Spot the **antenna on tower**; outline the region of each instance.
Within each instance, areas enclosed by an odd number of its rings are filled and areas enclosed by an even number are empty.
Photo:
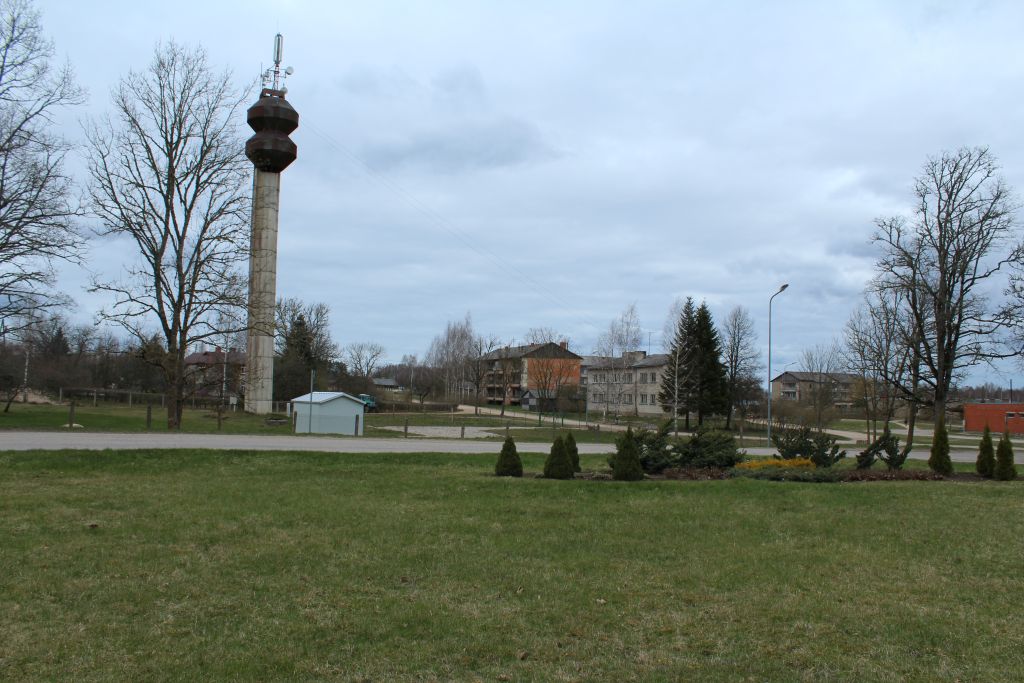
[[[269,90],[279,96],[283,96],[287,91],[284,82],[287,77],[294,73],[294,69],[290,66],[285,68],[282,74],[281,64],[283,56],[283,35],[279,33],[275,35],[273,57],[274,66],[264,71],[262,75],[262,85],[265,90]]]

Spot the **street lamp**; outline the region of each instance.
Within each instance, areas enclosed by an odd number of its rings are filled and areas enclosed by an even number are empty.
[[[768,447],[771,448],[771,430],[772,424],[771,420],[772,390],[771,383],[772,379],[771,362],[771,350],[772,328],[771,322],[772,316],[772,303],[775,297],[787,289],[789,285],[787,283],[781,285],[778,291],[770,297],[769,302],[768,327],[768,380],[767,417],[767,429]]]

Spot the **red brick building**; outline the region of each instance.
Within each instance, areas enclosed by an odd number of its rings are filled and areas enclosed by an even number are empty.
[[[986,424],[992,432],[998,434],[1008,429],[1011,434],[1024,434],[1024,403],[965,403],[963,407],[964,415],[964,430],[970,432],[982,432]]]

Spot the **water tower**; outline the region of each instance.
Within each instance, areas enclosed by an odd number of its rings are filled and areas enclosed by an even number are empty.
[[[260,97],[247,111],[247,122],[256,133],[246,142],[245,153],[255,168],[253,181],[249,278],[246,407],[247,413],[264,414],[271,413],[273,388],[274,323],[275,316],[277,242],[281,172],[297,158],[297,147],[288,136],[298,127],[299,115],[285,97],[287,90],[283,85],[284,78],[293,73],[291,67],[281,70],[283,39],[281,34],[276,34],[274,46],[274,66],[263,73]]]

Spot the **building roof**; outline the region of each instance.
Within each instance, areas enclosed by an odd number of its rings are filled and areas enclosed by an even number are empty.
[[[637,368],[654,367],[665,365],[669,362],[669,354],[651,354],[631,365],[631,367]]]
[[[335,400],[344,398],[358,403],[365,406],[365,402],[358,398],[344,392],[316,391],[292,399],[291,403],[320,404],[324,404]]]
[[[647,355],[643,352],[628,352],[633,354],[640,353],[644,353],[644,356],[624,366],[620,365],[624,357],[594,356],[585,356],[582,365],[590,369],[614,369],[629,368],[627,369],[659,367],[668,363],[668,354],[659,354]]]
[[[545,358],[556,357],[582,359],[582,357],[553,342],[518,346],[502,347],[481,356],[480,360],[499,360],[507,358],[521,358],[534,356]]]
[[[195,352],[185,357],[184,362],[185,365],[200,365],[211,366],[221,364],[225,362],[224,358],[225,354],[222,350],[215,350],[213,351],[207,351]],[[246,365],[246,356],[245,352],[232,350],[227,352],[227,363],[235,365]]]
[[[374,378],[373,381],[374,385],[378,387],[391,388],[398,388],[399,385],[396,379],[392,378]]]
[[[836,382],[851,382],[860,379],[860,376],[852,373],[838,372],[825,373],[794,371],[790,371],[781,373],[771,381],[776,382],[788,376],[791,381],[802,382],[822,382],[826,378]]]

